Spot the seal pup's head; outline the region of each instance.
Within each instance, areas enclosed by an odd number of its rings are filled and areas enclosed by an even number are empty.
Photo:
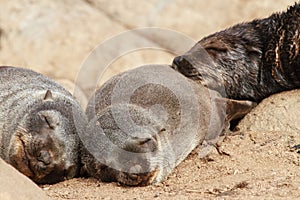
[[[257,92],[257,88],[260,83],[261,73],[260,69],[262,62],[262,45],[259,36],[252,23],[246,23],[242,24],[239,24],[225,30],[210,35],[202,39],[193,46],[192,48],[182,55],[175,57],[172,64],[172,67],[187,77],[194,80],[211,89],[218,91],[224,96],[234,99],[244,99],[257,100],[261,98],[260,94]],[[224,89],[226,93],[222,94]]]
[[[171,158],[161,158],[168,153],[160,151],[167,148],[162,147],[164,141],[163,136],[167,130],[166,130],[161,122],[148,110],[136,105],[130,104],[118,104],[112,105],[105,109],[90,121],[87,132],[89,133],[89,140],[85,140],[86,143],[83,152],[82,160],[84,164],[82,168],[82,172],[106,182],[110,182],[115,181],[128,186],[143,186],[153,184],[160,175],[164,167],[162,166],[163,160],[167,161]],[[128,120],[132,120],[134,123],[128,123]],[[171,148],[169,153],[172,153]],[[128,113],[130,115],[125,117]]]
[[[66,103],[61,99],[56,99],[52,95],[52,91],[48,90],[44,93],[44,97],[38,100],[32,106],[19,122],[18,126],[13,133],[8,148],[8,156],[10,164],[37,183],[53,183],[74,177],[78,171],[78,145],[79,139],[75,132],[74,122],[69,121],[73,120],[72,116],[71,104]]]

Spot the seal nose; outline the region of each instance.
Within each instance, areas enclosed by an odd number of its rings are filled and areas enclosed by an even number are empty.
[[[178,66],[179,65],[184,61],[184,60],[183,56],[178,56],[174,58],[173,63]]]
[[[184,68],[187,69],[192,69],[193,67],[191,63],[183,56],[178,56],[173,59],[172,68],[179,71]]]
[[[197,80],[201,79],[201,74],[196,66],[196,63],[191,59],[193,58],[186,56],[188,55],[182,55],[184,56],[179,56],[175,57],[172,64],[172,68],[186,76],[193,79]]]
[[[183,56],[178,56],[173,59],[172,68],[176,70],[178,70],[178,66],[180,66],[183,60]]]
[[[125,145],[124,150],[131,152],[139,153],[143,153],[152,152],[156,150],[157,148],[157,142],[155,137],[148,137],[146,138],[133,138],[133,139],[126,142],[126,147]]]
[[[51,162],[51,157],[49,152],[45,150],[41,150],[37,158],[37,160],[45,164],[45,165],[49,165]]]

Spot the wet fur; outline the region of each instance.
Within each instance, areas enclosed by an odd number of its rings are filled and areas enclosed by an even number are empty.
[[[212,89],[220,91],[224,90],[227,97],[234,99],[246,99],[258,102],[272,94],[286,90],[289,90],[300,87],[300,4],[295,2],[295,5],[288,8],[286,12],[276,13],[267,18],[254,20],[251,22],[239,24],[220,32],[211,35],[202,39],[184,55],[175,58],[173,62],[173,67],[186,76],[199,82]]]

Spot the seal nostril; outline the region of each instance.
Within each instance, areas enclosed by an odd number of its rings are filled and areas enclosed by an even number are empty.
[[[182,63],[184,59],[183,56],[178,56],[174,58],[173,63],[174,64],[176,64],[172,66],[174,67],[172,68],[180,66]]]
[[[50,152],[44,151],[46,150],[41,150],[37,158],[38,161],[42,162],[46,165],[49,165],[51,162],[51,157],[49,153]]]

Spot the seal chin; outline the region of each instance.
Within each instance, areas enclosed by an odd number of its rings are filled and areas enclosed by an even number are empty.
[[[74,163],[72,163],[68,161],[62,162],[63,161],[59,162],[54,158],[58,155],[53,155],[53,154],[50,150],[49,152],[42,150],[40,152],[38,157],[32,157],[30,161],[30,167],[34,173],[35,175],[32,179],[36,182],[42,184],[51,184],[70,179],[76,176],[78,170],[78,166]],[[60,159],[58,160],[62,160],[64,159]]]
[[[39,162],[41,161],[36,162],[35,160],[35,163],[29,168],[33,168],[35,170],[31,170],[34,172],[34,177],[32,177],[32,180],[40,184],[51,184],[66,180],[75,177],[77,173],[78,167],[74,164],[67,166],[64,164],[54,164],[50,166],[44,165],[46,164]]]
[[[149,185],[154,184],[157,177],[159,173],[159,169],[155,169],[151,171],[147,172],[141,172],[139,173],[135,170],[142,170],[138,164],[131,168],[135,168],[133,172],[129,172],[117,170],[111,167],[109,167],[100,163],[94,163],[94,165],[89,166],[85,166],[89,168],[85,169],[87,170],[88,176],[92,176],[95,178],[99,179],[104,182],[117,182],[125,186],[145,186]],[[87,164],[90,165],[91,163]]]
[[[69,179],[73,178],[76,174],[77,173],[77,169],[76,165],[73,165],[66,168],[63,168],[59,166],[55,166],[50,173],[46,174],[45,174],[40,178],[36,179],[32,179],[36,182],[42,184],[52,184]]]
[[[118,182],[124,185],[129,186],[145,186],[153,184],[159,171],[158,170],[154,170],[150,172],[140,173],[134,173],[120,172],[117,178]]]

